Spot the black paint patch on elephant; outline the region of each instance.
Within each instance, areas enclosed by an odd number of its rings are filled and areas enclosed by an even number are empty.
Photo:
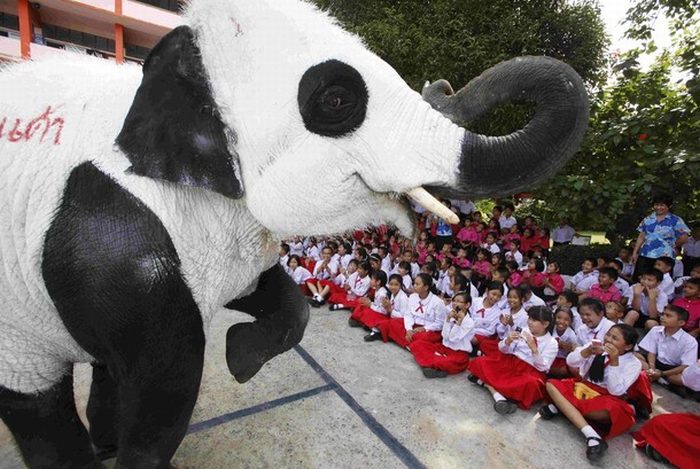
[[[240,174],[238,156],[230,151],[235,141],[235,133],[224,125],[209,86],[209,79],[202,62],[193,31],[188,26],[180,26],[164,37],[150,53],[143,67],[143,78],[116,142],[125,153],[132,165],[130,170],[137,174],[190,186],[208,189],[232,198],[239,198],[244,194]]]
[[[198,392],[202,370],[205,342],[200,312],[180,272],[180,263],[175,247],[160,220],[142,203],[90,163],[84,163],[73,170],[67,181],[61,204],[46,236],[42,264],[42,272],[47,289],[65,326],[78,344],[105,366],[118,388],[116,404],[110,403],[113,410],[106,414],[93,409],[101,421],[90,423],[102,435],[116,434],[118,442],[100,441],[99,446],[118,446],[118,462],[124,467],[135,467],[144,460],[167,463],[184,436]],[[117,431],[111,433],[106,426],[117,422]]]
[[[365,119],[368,100],[368,93],[365,82],[359,72],[351,66],[337,60],[329,60],[309,68],[301,78],[298,91],[298,103],[300,112],[307,130],[322,136],[335,137],[342,137],[352,132],[361,126]]]

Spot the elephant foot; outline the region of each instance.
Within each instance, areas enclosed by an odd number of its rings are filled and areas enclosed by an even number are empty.
[[[281,334],[273,329],[268,329],[260,322],[242,323],[233,325],[227,332],[226,345],[226,360],[230,372],[239,383],[244,383],[251,379],[261,368],[266,362],[278,354],[290,348],[285,339],[288,334]]]

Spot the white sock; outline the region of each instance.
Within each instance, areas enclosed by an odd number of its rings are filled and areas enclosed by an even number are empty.
[[[484,384],[484,382],[480,379],[478,379],[477,382],[478,385],[483,386]]]
[[[558,414],[559,412],[557,407],[553,404],[550,404],[547,406],[550,411],[554,414]]]
[[[336,309],[343,309],[345,306],[342,304],[336,304]]]
[[[323,298],[320,294],[316,293],[314,296],[314,298],[318,301],[322,301],[323,299]]]
[[[381,331],[377,328],[372,328],[371,330],[372,332],[376,332],[378,333]]]
[[[588,438],[597,438],[601,439],[600,435],[589,425],[587,425],[581,429],[581,431],[587,439]],[[589,439],[588,442],[588,446],[595,446],[601,443],[597,442],[599,441]]]
[[[507,400],[501,393],[497,392],[496,391],[493,395],[493,397],[496,402],[500,401],[504,401]]]

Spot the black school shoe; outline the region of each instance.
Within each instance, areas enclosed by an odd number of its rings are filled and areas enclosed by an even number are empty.
[[[551,411],[551,410],[548,405],[543,405],[538,411],[539,414],[542,419],[546,420],[550,420],[554,418],[557,414]]]
[[[669,461],[663,456],[654,448],[650,445],[647,444],[644,449],[646,455],[655,461],[665,463],[669,463]]]
[[[517,405],[515,402],[508,400],[502,400],[494,402],[494,410],[501,415],[505,415],[513,413],[517,410]]]
[[[369,342],[370,342],[382,339],[380,332],[372,331],[371,333],[365,336],[364,337],[364,341]]]
[[[593,439],[599,442],[599,444],[594,446],[587,446],[586,455],[589,460],[594,461],[598,461],[604,454],[608,448],[608,445],[606,441],[600,438],[594,437],[588,437],[586,441]]]
[[[445,371],[427,367],[422,367],[422,371],[425,377],[428,378],[443,378],[448,376],[448,373]]]

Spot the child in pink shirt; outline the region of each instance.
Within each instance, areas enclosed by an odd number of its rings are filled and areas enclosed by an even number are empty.
[[[678,306],[688,311],[689,315],[688,319],[683,327],[684,330],[696,338],[700,337],[700,278],[689,278],[683,285],[683,296],[676,298],[672,304]]]

